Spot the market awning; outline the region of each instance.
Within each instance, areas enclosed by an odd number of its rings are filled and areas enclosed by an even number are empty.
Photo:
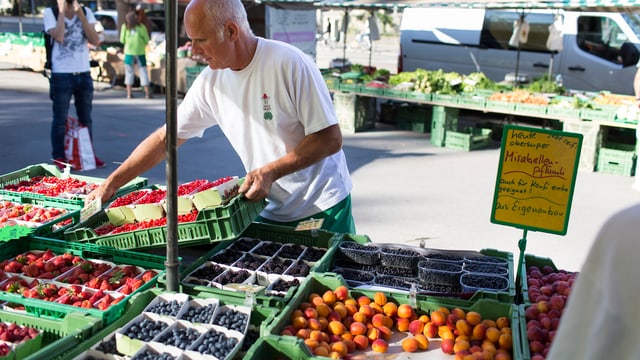
[[[324,0],[316,3],[316,6],[327,8],[345,7],[350,8],[388,8],[427,7],[454,7],[477,8],[529,8],[586,10],[603,11],[618,11],[628,8],[640,8],[640,1],[636,0],[575,0],[553,1],[542,1],[532,2],[528,1],[500,0],[483,1],[471,0],[453,0],[449,1],[435,0],[401,0],[397,1],[387,0]]]

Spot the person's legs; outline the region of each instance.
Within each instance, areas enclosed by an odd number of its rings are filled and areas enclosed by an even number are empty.
[[[75,84],[74,95],[74,100],[79,122],[88,128],[91,136],[93,138],[92,127],[92,116],[91,118],[93,96],[94,94],[93,82],[89,73],[78,75],[73,76],[74,86]]]
[[[146,98],[150,98],[151,97],[149,84],[150,84],[147,66],[146,63],[146,57],[145,55],[141,55],[136,57],[139,65],[139,73],[140,83],[141,85],[144,89]]]
[[[132,98],[132,87],[134,80],[134,69],[135,57],[131,55],[125,55],[124,62],[125,72],[124,83],[126,87],[127,94],[127,98]]]
[[[66,124],[71,97],[73,93],[73,88],[71,82],[71,76],[52,73],[50,80],[50,98],[52,102],[53,121],[51,127],[50,137],[52,148],[52,158],[55,160],[61,160],[66,161],[64,146],[64,140],[66,129]]]

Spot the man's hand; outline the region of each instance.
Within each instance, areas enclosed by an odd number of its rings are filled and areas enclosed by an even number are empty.
[[[247,173],[247,174],[243,183],[239,189],[239,193],[243,194],[248,199],[254,201],[258,201],[266,198],[268,195],[274,179],[271,173],[263,167]]]
[[[113,190],[108,186],[107,182],[103,182],[95,189],[86,196],[85,200],[85,204],[89,203],[95,199],[100,198],[102,203],[105,204],[109,200],[115,195],[115,190]]]

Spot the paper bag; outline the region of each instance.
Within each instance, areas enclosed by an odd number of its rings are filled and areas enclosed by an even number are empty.
[[[80,124],[78,120],[72,117],[67,117],[67,123],[64,143],[65,147],[65,155],[67,163],[72,164],[73,170],[80,171],[84,171],[96,169],[95,155],[93,149],[88,127]]]

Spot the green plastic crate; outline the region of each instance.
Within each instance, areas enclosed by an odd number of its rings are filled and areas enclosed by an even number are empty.
[[[547,106],[545,105],[536,104],[520,103],[516,103],[515,106],[515,111],[518,113],[526,115],[546,115],[547,113]]]
[[[360,84],[349,84],[341,83],[339,87],[339,90],[345,92],[353,92],[358,93],[362,91],[362,85]]]
[[[431,100],[439,105],[457,105],[458,103],[459,96],[458,95],[446,94],[432,94],[431,96]]]
[[[608,143],[605,147],[601,147],[598,152],[598,158],[596,170],[599,172],[623,176],[633,176],[635,171],[635,163],[637,160],[637,155],[635,149],[635,145],[631,144],[626,144]]]
[[[342,241],[356,241],[361,243],[370,242],[369,238],[364,235],[338,234],[322,230],[311,230],[297,231],[293,228],[282,226],[259,223],[253,223],[238,237],[249,237],[284,244],[288,243],[323,248],[328,250],[323,257],[311,267],[310,272],[324,272],[328,271],[337,250],[337,245]],[[197,296],[211,296],[215,297],[222,296],[226,299],[245,298],[245,293],[238,291],[230,291],[213,287],[182,283],[183,292]],[[294,294],[296,289],[291,289],[285,296],[281,297],[266,295],[263,289],[256,293],[255,297],[258,304],[269,307],[282,308],[291,298]],[[233,243],[233,239],[221,243],[195,261],[181,273],[180,278],[182,279],[206,262],[210,257],[218,253]],[[159,282],[163,283],[165,279],[161,278]]]
[[[410,91],[412,92],[407,92],[406,98],[412,100],[420,101],[424,101],[427,102],[432,100],[432,95],[433,94],[416,91]]]
[[[245,360],[281,359],[286,360],[327,359],[325,357],[317,357],[312,355],[304,343],[303,339],[289,336],[278,336],[268,335],[270,336],[261,337],[247,352],[243,358]]]
[[[446,132],[456,129],[458,125],[459,109],[441,106],[432,106],[432,122],[430,142],[433,146],[442,147],[445,145],[445,138]]]
[[[186,84],[185,91],[186,92],[191,86],[197,77],[201,72],[204,69],[209,65],[194,65],[196,66],[191,66],[185,67]]]
[[[488,111],[499,112],[497,113],[505,112],[510,113],[508,112],[513,112],[515,109],[515,103],[502,101],[488,100],[487,99],[485,106],[485,107]]]
[[[470,94],[464,94],[459,97],[458,104],[466,107],[480,110],[484,110],[486,102],[486,97],[482,96]]]
[[[582,109],[578,108],[568,108],[557,106],[551,105],[547,107],[547,114],[551,116],[555,116],[559,118],[565,118],[580,119],[581,115]]]
[[[417,295],[415,301],[417,310],[428,313],[443,306],[449,308],[459,307],[466,311],[477,311],[485,318],[495,319],[501,316],[505,316],[509,318],[512,331],[513,351],[513,359],[522,359],[518,307],[512,303],[503,302],[492,299],[480,299],[476,301],[472,301]],[[301,285],[295,297],[269,325],[269,333],[278,337],[281,332],[290,322],[291,315],[294,310],[298,309],[301,303],[306,301],[311,293],[323,294],[326,290],[333,290],[342,285],[346,284],[343,278],[339,275],[332,273],[318,274],[316,273],[306,279]],[[400,304],[411,304],[410,295],[392,292],[383,292],[388,300]],[[372,299],[377,291],[361,290],[350,290],[350,297],[357,298],[363,295]]]
[[[354,133],[375,128],[376,114],[377,116],[376,106],[377,98],[369,96],[362,96],[352,93],[333,93],[333,102],[340,128],[345,133]]]
[[[520,301],[522,304],[529,305],[531,304],[531,302],[528,295],[527,270],[530,266],[536,266],[541,269],[545,266],[550,266],[555,271],[559,270],[558,269],[551,259],[544,257],[540,257],[530,254],[525,254],[523,263],[520,270],[522,276],[522,280],[518,290],[522,300]]]
[[[60,319],[72,313],[84,313],[101,320],[106,324],[110,324],[121,315],[127,299],[137,293],[155,286],[159,277],[164,273],[164,267],[165,257],[143,253],[124,251],[92,244],[72,243],[64,241],[38,237],[29,237],[0,244],[0,253],[3,260],[31,250],[51,250],[58,255],[67,252],[89,259],[103,260],[112,262],[118,265],[133,265],[158,271],[158,275],[144,284],[137,290],[131,294],[126,295],[122,301],[109,307],[105,310],[81,308],[63,304],[36,299],[26,298],[19,294],[0,292],[0,299],[9,302],[24,305],[26,312],[32,316],[36,317]]]
[[[472,128],[470,133],[465,132],[447,131],[445,135],[445,147],[469,151],[487,147],[491,141],[491,129],[486,129]]]
[[[395,113],[395,122],[397,127],[401,129],[424,133],[430,132],[431,128],[432,114],[431,107],[422,106],[413,104],[402,106],[398,106]]]
[[[205,208],[199,212],[196,221],[178,224],[178,245],[183,246],[201,245],[236,238],[256,218],[266,205],[265,201],[255,202],[249,201],[241,196],[237,196],[226,205],[212,208]],[[167,242],[166,227],[162,226],[111,235],[98,236],[94,230],[110,221],[104,211],[100,211],[86,221],[65,231],[64,236],[67,241],[88,242],[123,250],[132,249],[149,249],[165,247]]]
[[[67,209],[80,210],[84,205],[84,197],[76,197],[69,199],[54,197],[33,193],[2,190],[3,187],[9,184],[16,184],[21,181],[28,180],[37,176],[45,176],[62,177],[63,173],[54,165],[44,164],[37,164],[9,173],[0,176],[0,195],[3,199],[20,202],[27,201],[34,204],[45,206],[52,206],[63,207]],[[119,196],[141,188],[147,185],[147,178],[137,177],[119,189],[114,196]],[[90,183],[101,183],[105,180],[100,178],[76,175],[74,174],[70,177]]]
[[[600,121],[614,121],[616,116],[616,110],[613,108],[607,107],[603,107],[599,109],[582,109],[581,114],[581,118],[585,120]]]
[[[335,90],[339,89],[340,85],[340,78],[332,76],[325,76],[324,79],[328,89],[331,90]]]
[[[102,326],[102,322],[98,319],[85,314],[73,313],[60,320],[54,319],[37,318],[21,312],[0,310],[0,321],[5,322],[12,322],[22,326],[27,326],[35,328],[41,331],[42,338],[40,344],[34,348],[29,348],[25,349],[25,353],[17,352],[17,359],[53,359],[68,350],[81,345],[83,341],[99,331]]]
[[[385,89],[384,88],[374,87],[363,85],[361,88],[361,93],[364,94],[374,95],[383,96],[385,91]]]
[[[387,97],[391,97],[400,99],[404,99],[408,97],[408,93],[407,91],[392,89],[394,88],[388,88],[384,89],[383,95]]]

